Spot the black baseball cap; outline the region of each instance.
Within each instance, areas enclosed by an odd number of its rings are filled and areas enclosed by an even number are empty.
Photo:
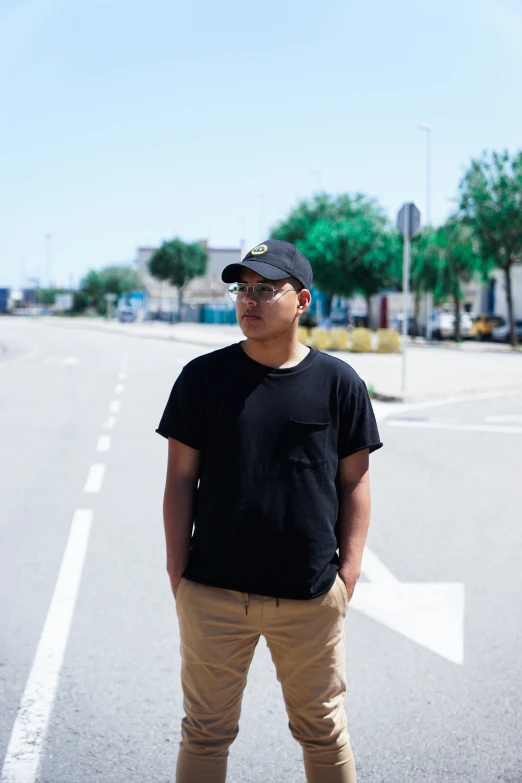
[[[226,283],[232,283],[237,282],[243,268],[248,268],[268,280],[278,280],[288,277],[295,277],[307,290],[312,286],[313,274],[310,263],[302,253],[292,244],[285,241],[270,239],[256,246],[247,254],[241,262],[228,265],[222,272],[222,280]]]

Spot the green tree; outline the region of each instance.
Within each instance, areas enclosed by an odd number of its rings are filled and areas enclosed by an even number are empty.
[[[38,287],[36,290],[36,299],[39,303],[41,305],[45,307],[50,307],[54,305],[56,295],[62,294],[69,293],[69,290],[64,288],[42,288]]]
[[[101,315],[105,310],[105,302],[103,298],[104,292],[99,273],[94,270],[90,270],[80,282],[79,292],[85,304],[86,308],[90,307],[96,309]]]
[[[184,289],[188,282],[195,277],[205,274],[208,258],[208,252],[198,243],[186,243],[177,238],[165,242],[153,255],[149,263],[149,269],[152,275],[161,281],[167,281],[172,285],[178,287],[179,305],[178,303],[179,318],[181,318]]]
[[[83,313],[87,307],[88,303],[86,298],[82,291],[75,291],[73,295],[73,306],[72,311],[75,313]]]
[[[143,283],[137,271],[130,266],[124,265],[115,265],[106,267],[100,270],[99,277],[104,293],[110,293],[115,294],[119,297],[128,295],[143,288]]]
[[[460,204],[463,216],[470,223],[480,243],[483,257],[492,260],[496,266],[504,272],[509,316],[511,344],[516,345],[516,337],[512,287],[512,267],[522,260],[522,151],[510,158],[508,151],[502,153],[493,152],[490,156],[484,154],[480,160],[472,160],[470,167],[460,183]]]
[[[462,282],[468,282],[478,274],[483,273],[486,267],[480,252],[480,246],[470,225],[467,225],[454,215],[442,226],[436,230],[434,241],[428,248],[428,254],[432,259],[433,266],[438,267],[435,288],[435,296],[439,299],[452,298],[455,316],[454,340],[459,343],[461,336],[460,328],[461,312],[461,301],[463,297],[461,286]]]
[[[112,265],[98,271],[90,270],[80,283],[80,297],[77,297],[76,306],[81,306],[82,301],[86,303],[85,307],[94,307],[99,314],[104,314],[107,309],[105,294],[113,294],[117,296],[125,296],[135,291],[141,290],[143,286],[140,276],[132,267],[125,265]]]
[[[272,238],[293,242],[309,259],[313,267],[315,284],[330,297],[334,295],[352,296],[358,292],[368,299],[384,287],[396,287],[400,278],[400,245],[398,235],[391,230],[385,214],[377,203],[361,194],[353,196],[345,194],[334,198],[322,193],[311,200],[300,202],[286,219],[275,226],[271,234]]]

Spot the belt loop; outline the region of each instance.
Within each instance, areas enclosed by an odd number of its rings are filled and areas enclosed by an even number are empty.
[[[248,615],[248,608],[249,594],[244,593],[243,595],[244,599],[245,609],[245,614]]]
[[[278,609],[279,605],[279,599],[277,596],[276,601],[276,606]]]

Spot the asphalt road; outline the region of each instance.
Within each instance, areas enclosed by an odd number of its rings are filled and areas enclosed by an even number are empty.
[[[167,783],[173,780],[182,709],[179,682],[179,642],[174,604],[165,573],[161,508],[167,443],[154,432],[173,381],[184,363],[207,348],[3,319],[0,327],[0,415],[0,766],[5,755],[51,603],[75,510],[93,510],[92,526],[70,632],[42,748],[37,783]],[[454,662],[362,612],[350,609],[347,621],[349,684],[347,706],[360,783],[520,783],[522,779],[522,645],[520,455],[522,440],[522,395],[410,409],[397,407],[381,425],[385,448],[372,457],[373,515],[368,547],[400,582],[412,583],[465,583],[464,662]],[[265,644],[261,639],[250,673],[238,739],[231,749],[229,783],[304,783],[300,750],[289,734],[280,691]],[[106,466],[99,492],[83,492],[92,464]],[[16,775],[16,759],[11,755],[10,774]]]

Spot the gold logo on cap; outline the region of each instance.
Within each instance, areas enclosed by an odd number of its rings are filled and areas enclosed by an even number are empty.
[[[268,248],[266,244],[261,244],[252,249],[250,254],[255,255],[260,255],[268,251]]]

